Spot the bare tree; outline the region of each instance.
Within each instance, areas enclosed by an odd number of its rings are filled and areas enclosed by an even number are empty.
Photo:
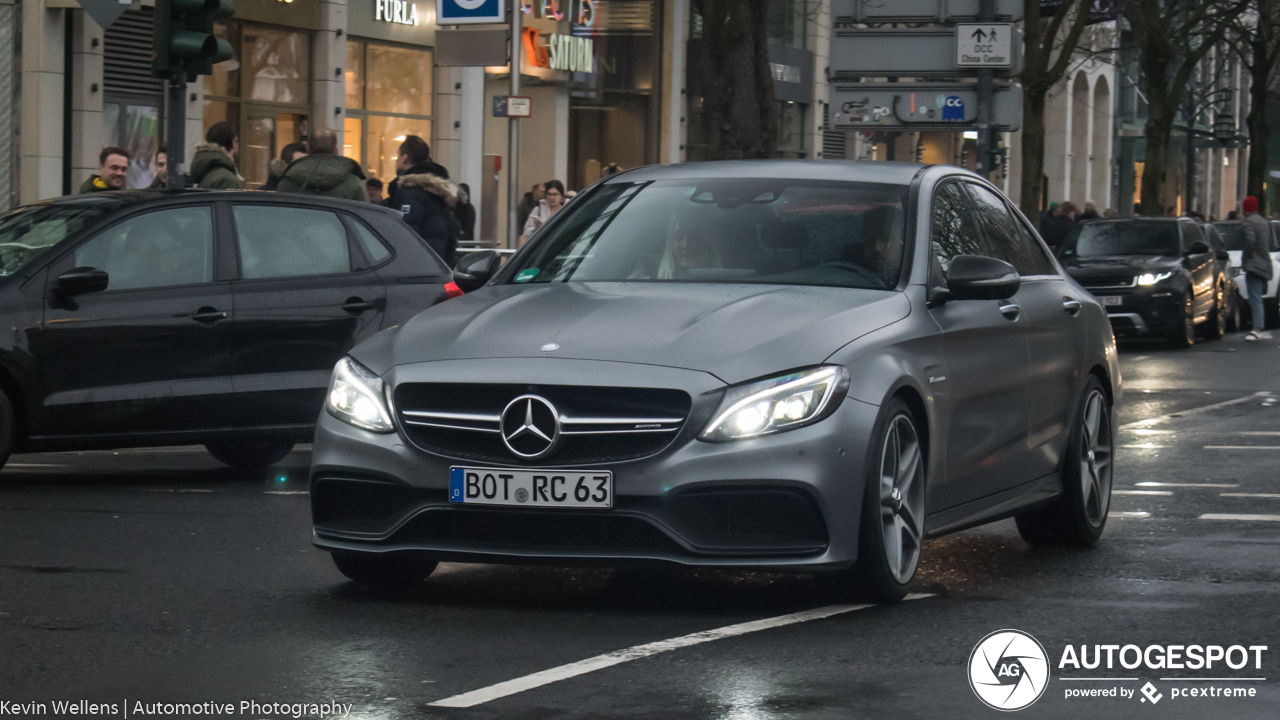
[[[1051,18],[1043,19],[1039,0],[1024,0],[1024,67],[1021,77],[1023,88],[1023,104],[1020,207],[1028,218],[1037,218],[1040,210],[1044,161],[1046,99],[1050,89],[1064,77],[1089,17],[1090,0],[1061,0]]]
[[[1221,41],[1238,16],[1252,0],[1120,0],[1121,12],[1130,25],[1138,53],[1139,64],[1146,81],[1148,116],[1145,128],[1146,146],[1139,212],[1144,215],[1162,215],[1164,210],[1162,193],[1168,180],[1169,148],[1174,124],[1187,87],[1200,61]]]
[[[703,39],[702,48],[703,95],[710,159],[774,158],[777,148],[778,104],[774,97],[773,80],[768,55],[766,20],[769,3],[758,0],[693,0],[702,18]]]
[[[1233,47],[1250,76],[1250,110],[1246,119],[1250,146],[1247,176],[1247,194],[1263,198],[1269,156],[1270,129],[1266,114],[1268,89],[1280,74],[1280,0],[1253,0],[1255,13],[1242,14],[1236,27],[1238,40]]]

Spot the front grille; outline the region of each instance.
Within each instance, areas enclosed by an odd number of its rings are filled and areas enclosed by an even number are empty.
[[[459,508],[440,508],[422,512],[407,523],[390,540],[394,543],[441,543],[461,547],[509,548],[576,551],[648,551],[668,553],[680,552],[680,547],[664,533],[649,523],[637,517],[576,511],[552,513],[523,510],[511,511]]]
[[[796,491],[772,488],[721,488],[686,492],[670,500],[670,509],[682,533],[702,546],[739,547],[753,545],[784,547],[823,547],[827,541],[827,532],[819,510],[808,496]]]
[[[1132,275],[1118,275],[1116,276],[1105,276],[1081,278],[1076,278],[1080,285],[1087,289],[1112,289],[1133,287],[1136,286],[1136,276]]]
[[[647,457],[662,451],[674,440],[688,416],[692,401],[686,392],[670,389],[498,384],[408,383],[397,386],[394,396],[397,415],[409,439],[424,451],[447,457],[487,463],[548,467],[612,463]],[[561,435],[552,451],[531,460],[511,452],[503,441],[501,415],[510,403],[523,395],[534,395],[553,404],[560,417]]]

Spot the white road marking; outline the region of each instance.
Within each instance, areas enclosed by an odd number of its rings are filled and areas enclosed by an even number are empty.
[[[1112,495],[1130,495],[1153,496],[1169,496],[1173,495],[1172,491],[1144,490],[1113,490]]]
[[[1255,498],[1280,498],[1280,493],[1220,493],[1220,497],[1232,497]]]
[[[1219,446],[1209,445],[1204,447],[1204,449],[1215,450],[1280,450],[1280,446]]]
[[[1218,403],[1199,407],[1144,420],[1135,421],[1120,426],[1119,429],[1123,430],[1146,427],[1161,423],[1175,417],[1179,418],[1197,414],[1216,409],[1246,402],[1262,397],[1271,397],[1271,391],[1261,391],[1251,395]]]
[[[195,493],[211,493],[215,490],[209,489],[181,489],[159,488],[141,488],[142,491],[157,492]]]
[[[1111,511],[1108,517],[1119,518],[1141,519],[1150,517],[1150,513],[1145,511],[1135,511],[1129,512]]]
[[[1239,431],[1241,432],[1227,433],[1223,434],[1229,434],[1249,436],[1280,436],[1280,431]]]
[[[1255,677],[1241,677],[1199,678],[1173,678],[1159,678],[1163,681],[1186,681],[1190,682],[1203,681],[1265,681],[1267,678]]]
[[[1140,679],[1135,677],[1129,678],[1084,677],[1080,678],[1064,677],[1060,677],[1059,680],[1066,681],[1136,681]]]
[[[276,495],[309,495],[309,491],[267,491],[263,494]]]
[[[1215,520],[1256,521],[1265,521],[1280,522],[1280,515],[1252,514],[1205,513],[1199,516],[1198,519]]]
[[[62,467],[65,465],[50,463],[6,463],[4,467],[6,468],[29,467]]]
[[[1212,483],[1177,483],[1155,482],[1148,481],[1134,484],[1139,487],[1171,487],[1194,488],[1235,488],[1240,486],[1238,484]]]
[[[433,702],[428,706],[443,707],[471,707],[556,682],[628,662],[675,650],[721,639],[833,616],[876,606],[871,604],[845,604],[827,606],[786,615],[743,623],[636,646],[568,664]],[[908,594],[904,600],[916,600],[931,597],[933,594]]]

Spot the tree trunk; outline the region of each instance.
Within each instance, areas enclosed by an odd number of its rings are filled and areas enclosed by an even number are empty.
[[[1250,65],[1251,80],[1250,95],[1250,111],[1246,117],[1249,139],[1249,154],[1247,174],[1247,194],[1257,197],[1260,203],[1264,203],[1264,185],[1267,175],[1269,140],[1269,125],[1266,114],[1268,97],[1267,88],[1272,75],[1271,70],[1265,63],[1256,59]],[[1253,43],[1254,58],[1268,57],[1270,48],[1266,47],[1266,35],[1260,35],[1264,40]]]
[[[1165,209],[1162,194],[1166,182],[1169,165],[1169,146],[1177,105],[1170,105],[1168,95],[1155,80],[1151,79],[1148,84],[1148,119],[1145,126],[1146,145],[1139,211],[1143,216],[1162,216]],[[1158,82],[1165,82],[1162,76]]]
[[[1046,91],[1037,89],[1024,90],[1021,144],[1021,162],[1020,207],[1024,215],[1034,223],[1038,223],[1042,205],[1041,199],[1044,162]]]
[[[702,64],[705,108],[711,159],[770,158],[776,156],[779,106],[774,97],[773,80],[768,58],[766,27],[767,3],[736,0],[696,0],[703,19],[703,51]]]

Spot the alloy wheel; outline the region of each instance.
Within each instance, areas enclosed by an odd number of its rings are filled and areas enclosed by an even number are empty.
[[[1106,519],[1111,493],[1113,452],[1110,419],[1102,392],[1094,389],[1087,398],[1082,419],[1081,438],[1080,476],[1082,484],[1082,495],[1086,519],[1095,528],[1100,526]]]
[[[913,576],[920,556],[924,511],[924,464],[917,433],[909,416],[905,414],[898,414],[890,422],[882,451],[880,479],[880,508],[881,528],[886,562],[895,580],[900,584],[906,584]]]

